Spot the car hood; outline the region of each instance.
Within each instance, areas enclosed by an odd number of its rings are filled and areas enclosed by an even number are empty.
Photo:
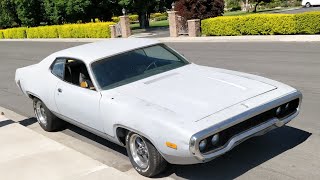
[[[170,110],[186,120],[193,121],[197,121],[208,116],[241,102],[277,88],[275,86],[262,82],[244,77],[221,72],[214,71],[213,69],[192,64],[160,74],[132,83],[116,88],[119,93],[131,96],[147,102],[154,105]]]

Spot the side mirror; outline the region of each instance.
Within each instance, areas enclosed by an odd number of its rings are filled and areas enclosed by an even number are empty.
[[[87,82],[85,81],[84,81],[80,83],[80,87],[85,88],[89,88],[89,86]]]

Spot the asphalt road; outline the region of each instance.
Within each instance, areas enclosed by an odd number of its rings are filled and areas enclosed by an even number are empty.
[[[307,12],[316,11],[320,11],[320,6],[317,6],[308,8],[303,7],[299,9],[289,10],[283,11],[273,12],[273,13],[288,14],[294,14]]]
[[[320,162],[320,115],[320,66],[319,55],[320,43],[168,43],[195,63],[203,65],[229,69],[251,73],[281,81],[302,91],[304,97],[301,115],[287,126],[274,131],[264,136],[251,139],[239,146],[229,153],[209,163],[189,166],[173,166],[163,177],[169,176],[175,179],[210,179],[214,177],[218,179],[261,179],[312,179],[319,176]],[[23,121],[22,123],[32,129],[106,164],[122,171],[132,170],[124,149],[106,141],[92,134],[71,125],[61,132],[53,133],[46,133],[42,131],[33,118],[32,105],[31,101],[22,95],[14,82],[14,73],[17,68],[33,64],[38,62],[49,54],[58,50],[77,45],[83,43],[33,42],[0,42],[0,106],[10,109],[30,118]]]

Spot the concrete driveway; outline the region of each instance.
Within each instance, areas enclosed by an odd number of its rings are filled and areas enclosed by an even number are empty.
[[[217,159],[206,164],[187,166],[172,166],[168,172],[160,177],[170,177],[176,179],[232,179],[236,178],[243,179],[317,179],[320,175],[320,130],[319,112],[320,100],[320,66],[319,55],[320,43],[167,43],[181,52],[193,62],[198,64],[236,70],[260,75],[284,82],[301,90],[304,96],[302,112],[299,117],[287,126],[276,130],[264,136],[251,139],[239,146],[229,153]],[[52,133],[46,133],[40,129],[33,117],[31,101],[21,95],[13,80],[15,69],[21,67],[36,63],[47,55],[57,50],[83,43],[33,42],[0,42],[0,105],[31,118],[21,119],[23,124],[31,129],[89,156],[107,165],[122,171],[130,171],[131,167],[124,149],[85,131],[71,125],[62,132]]]

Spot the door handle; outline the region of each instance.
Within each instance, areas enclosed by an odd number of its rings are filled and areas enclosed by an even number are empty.
[[[60,88],[58,88],[58,92],[61,93],[62,93],[62,89]]]

